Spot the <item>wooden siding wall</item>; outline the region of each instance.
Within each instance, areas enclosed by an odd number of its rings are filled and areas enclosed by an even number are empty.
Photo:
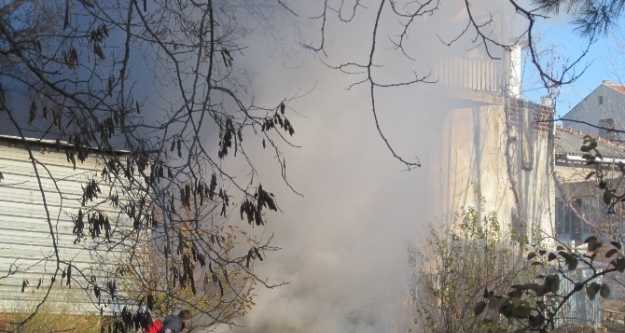
[[[5,177],[0,183],[0,312],[27,311],[39,302],[44,292],[50,284],[56,265],[53,246],[42,198],[28,153],[20,144],[0,142],[0,171]],[[72,232],[74,225],[72,218],[77,215],[82,194],[82,187],[88,179],[98,178],[103,165],[92,157],[73,168],[63,152],[49,151],[43,146],[33,148],[37,159],[43,162],[56,181],[60,191],[56,190],[55,182],[41,166],[39,170],[58,244],[58,249],[62,260],[66,260],[89,277],[95,276],[100,282],[110,278],[112,263],[119,262],[129,244],[122,242],[111,249],[112,245],[93,242],[87,237],[77,244]],[[80,312],[100,312],[90,287],[87,292],[79,287],[88,281],[76,277],[69,288],[59,273],[46,306],[55,311]],[[111,220],[114,237],[129,228],[129,221],[119,210],[107,205],[98,206],[115,218]],[[101,186],[102,193],[108,193],[111,187]],[[24,280],[30,283],[22,292]],[[111,311],[110,306],[103,306],[104,311]],[[84,233],[88,234],[87,224]],[[73,276],[78,275],[75,268]]]

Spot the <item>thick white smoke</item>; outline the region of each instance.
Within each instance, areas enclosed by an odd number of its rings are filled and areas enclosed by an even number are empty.
[[[424,167],[409,171],[390,155],[375,129],[366,85],[346,88],[363,77],[346,75],[329,68],[322,63],[336,64],[347,61],[366,61],[376,1],[371,1],[352,25],[330,21],[326,29],[328,56],[320,58],[299,46],[301,42],[316,42],[319,37],[319,22],[311,22],[302,17],[317,15],[322,7],[322,1],[290,2],[301,17],[297,18],[286,12],[272,13],[264,24],[255,23],[243,59],[249,66],[254,95],[260,103],[303,94],[288,104],[290,115],[296,126],[296,142],[304,148],[286,151],[289,180],[305,197],[297,197],[282,184],[271,155],[253,154],[261,164],[261,176],[272,180],[271,188],[283,189],[276,193],[282,211],[262,232],[275,234],[274,243],[284,250],[270,256],[259,268],[261,274],[275,281],[289,281],[288,285],[275,289],[259,289],[255,307],[239,328],[224,329],[235,332],[406,332],[412,308],[407,304],[410,272],[407,249],[429,233],[428,225],[437,220],[440,168],[438,162],[445,149],[439,130],[457,96],[450,90],[439,84],[425,84],[377,91],[376,97],[382,127],[395,149],[407,159],[421,161]],[[461,0],[440,3],[440,13],[419,18],[420,22],[410,31],[408,49],[416,59],[412,62],[400,56],[388,41],[390,31],[397,32],[396,21],[390,20],[383,23],[385,31],[379,38],[379,77],[387,81],[400,81],[412,77],[413,71],[427,75],[442,58],[479,52],[479,45],[470,46],[473,35],[468,35],[454,47],[445,46],[440,39],[452,40],[465,27],[466,19]],[[493,9],[494,16],[508,9],[503,7]],[[476,1],[476,12],[482,9]]]

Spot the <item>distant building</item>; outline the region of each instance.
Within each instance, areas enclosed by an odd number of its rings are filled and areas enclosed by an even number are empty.
[[[555,145],[556,167],[556,182],[558,186],[556,209],[557,238],[562,241],[580,243],[591,234],[600,234],[616,237],[624,234],[623,218],[625,214],[622,205],[616,205],[612,210],[603,202],[602,193],[593,178],[586,178],[592,170],[587,164],[580,149],[583,143],[584,136],[589,135],[597,140],[599,151],[603,158],[597,161],[609,178],[619,178],[618,163],[625,163],[625,136],[609,129],[625,129],[625,86],[609,81],[604,81],[564,116],[562,127],[557,129]]]
[[[618,239],[625,234],[623,220],[625,216],[622,205],[616,205],[612,210],[603,200],[602,190],[598,186],[596,179],[587,175],[594,170],[587,164],[580,149],[583,144],[585,133],[569,128],[558,128],[556,132],[555,148],[556,164],[555,172],[556,192],[556,236],[558,240],[567,243],[574,242],[579,245],[588,237],[593,234],[600,234]],[[608,177],[618,178],[619,174],[617,163],[625,163],[625,145],[597,137],[597,148],[604,158],[596,160]]]
[[[563,127],[556,128],[554,151],[555,159],[554,181],[556,189],[555,212],[556,240],[578,250],[582,253],[586,251],[584,242],[590,235],[597,235],[605,241],[622,240],[625,235],[625,210],[621,202],[611,207],[604,202],[603,193],[596,179],[591,173],[599,169],[605,176],[606,183],[611,187],[622,187],[622,176],[618,165],[625,162],[625,151],[624,136],[610,129],[625,129],[625,86],[604,80],[599,86],[564,116]],[[609,321],[613,322],[615,312],[618,320],[622,319],[623,299],[623,289],[621,283],[616,283],[611,278],[602,281],[610,286],[612,291],[608,300],[599,299],[589,300],[584,293],[579,293],[572,298],[563,310],[563,315],[559,325],[588,325],[600,328]],[[581,149],[586,135],[596,140],[597,148],[601,155],[592,166],[588,164]],[[590,273],[589,269],[579,268],[572,276],[577,282],[587,277]],[[599,254],[595,264],[599,267],[608,266],[603,254]],[[568,292],[574,287],[568,280],[560,287]]]
[[[609,81],[603,81],[600,85],[562,117],[574,121],[563,121],[563,127],[575,129],[591,135],[598,136],[611,140],[624,141],[625,137],[623,134],[611,132],[607,129],[625,129],[625,85],[623,85]],[[590,125],[594,125],[601,128],[594,127]]]

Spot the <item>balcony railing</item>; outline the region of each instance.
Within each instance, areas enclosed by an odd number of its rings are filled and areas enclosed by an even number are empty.
[[[459,58],[448,58],[440,62],[433,73],[432,77],[436,79],[438,83],[446,87],[491,93],[491,94],[502,95],[507,91],[507,71],[504,69],[507,62],[502,60],[477,59]]]

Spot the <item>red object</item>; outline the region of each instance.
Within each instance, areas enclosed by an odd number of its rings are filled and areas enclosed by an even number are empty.
[[[154,320],[148,328],[146,332],[147,333],[161,333],[163,330],[164,326],[162,321],[160,320]]]

